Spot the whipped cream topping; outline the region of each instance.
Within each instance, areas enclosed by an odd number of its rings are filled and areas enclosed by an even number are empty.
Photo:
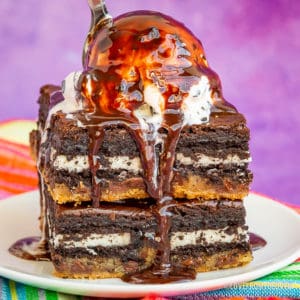
[[[46,141],[48,134],[47,128],[49,130],[52,116],[60,112],[64,113],[68,119],[76,120],[78,127],[84,127],[82,123],[78,119],[74,117],[74,113],[84,110],[84,104],[80,98],[79,93],[76,87],[77,87],[80,76],[82,73],[79,71],[70,73],[63,81],[62,84],[62,90],[57,92],[51,95],[50,104],[52,98],[56,98],[57,93],[62,93],[63,99],[57,103],[56,103],[50,108],[45,125],[45,129],[39,128],[41,136],[41,145]],[[39,164],[39,158],[38,163]]]
[[[79,79],[82,73],[82,72],[78,71],[77,72],[73,72],[68,75],[64,80],[62,83],[62,91],[64,99],[64,100],[55,105],[50,111],[48,115],[52,115],[60,111],[70,117],[69,115],[82,110],[84,109],[83,103],[79,96],[79,92],[77,87]]]

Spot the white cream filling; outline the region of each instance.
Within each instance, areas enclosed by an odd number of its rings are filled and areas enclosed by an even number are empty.
[[[64,155],[58,155],[53,162],[53,166],[58,170],[66,170],[70,172],[76,172],[78,173],[89,169],[89,165],[88,156],[83,155],[79,155],[75,156],[71,159]],[[137,175],[142,169],[141,162],[139,157],[131,158],[127,156],[116,156],[114,157],[104,157],[108,162],[110,169],[117,170],[124,170],[129,171]],[[105,169],[104,167],[100,166],[100,169]]]
[[[237,229],[237,233],[231,234],[225,233],[228,228],[215,230],[210,229],[204,230],[200,230],[188,233],[184,232],[177,232],[171,235],[171,240],[170,238],[171,245],[171,249],[175,249],[175,248],[189,245],[193,245],[202,244],[201,241],[205,241],[205,244],[226,243],[240,242],[240,235],[244,233],[247,237],[245,230],[240,227]]]
[[[234,155],[229,154],[225,159],[221,158],[212,157],[202,154],[196,154],[197,160],[194,160],[190,157],[185,156],[181,153],[177,153],[176,156],[176,160],[182,164],[185,165],[192,165],[195,167],[214,165],[223,164],[225,165],[230,164],[238,165],[238,166],[246,164],[250,162],[251,158],[249,157],[245,159],[241,159],[238,155],[234,154]]]
[[[67,156],[62,155],[58,155],[54,161],[53,166],[58,170],[66,170],[70,172],[75,172],[79,173],[89,168],[88,156],[82,156],[78,155],[69,160],[67,157]]]
[[[109,157],[107,158],[110,164],[110,168],[116,170],[121,169],[129,171],[133,173],[137,174],[142,171],[141,161],[139,157],[132,158],[132,159],[127,156],[118,156],[114,157]]]
[[[77,238],[74,240],[64,240],[65,236],[61,234],[55,236],[53,240],[53,244],[55,248],[63,244],[65,248],[82,248],[105,247],[111,247],[124,246],[129,245],[131,240],[130,233],[113,233],[109,234],[94,234],[82,239],[83,235],[79,234],[72,236]]]
[[[247,231],[241,227],[238,227],[236,233],[232,234],[227,233],[228,227],[221,229],[212,229],[200,230],[192,232],[177,232],[172,234],[170,241],[172,250],[179,247],[199,245],[203,244],[207,245],[219,243],[247,242],[248,238]],[[90,236],[83,238],[83,235],[79,234],[73,235],[71,241],[69,236],[60,234],[55,236],[56,237],[51,240],[55,248],[62,246],[65,248],[93,248],[98,246],[105,247],[116,247],[120,246],[122,247],[130,245],[131,241],[131,237],[130,233],[114,233],[110,234],[91,234]],[[145,237],[149,239],[156,239],[154,233],[146,233]]]
[[[51,108],[48,114],[44,130],[43,129],[41,143],[42,145],[46,141],[48,132],[46,131],[50,126],[51,117],[60,111],[66,114],[66,117],[70,119],[74,119],[72,114],[77,111],[81,111],[83,108],[83,103],[78,98],[78,91],[76,91],[75,87],[81,74],[83,74],[79,71],[75,72],[71,72],[65,79],[62,84],[62,91],[64,100],[58,103]],[[80,127],[84,127],[79,120],[77,120],[77,125]]]
[[[252,158],[242,159],[235,155],[230,154],[224,159],[212,157],[202,154],[196,154],[197,160],[194,160],[190,157],[185,156],[181,153],[176,153],[176,160],[180,163],[184,165],[192,165],[197,168],[202,166],[205,167],[211,165],[215,166],[221,164],[227,165],[228,164],[235,164],[233,165],[241,166],[250,162]],[[69,159],[64,155],[57,155],[55,159],[53,154],[51,159],[54,159],[53,166],[58,170],[65,170],[69,172],[76,172],[78,173],[88,169],[89,167],[88,156],[82,155],[77,155],[70,159]],[[108,162],[110,169],[117,170],[125,170],[135,174],[142,172],[142,168],[141,161],[139,157],[131,158],[127,156],[116,156],[114,157],[104,157]],[[52,149],[52,153],[55,153],[55,149]],[[101,170],[105,168],[100,166]]]

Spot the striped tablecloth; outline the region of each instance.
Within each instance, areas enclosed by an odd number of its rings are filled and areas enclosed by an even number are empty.
[[[30,157],[28,143],[28,134],[35,126],[33,121],[23,120],[14,120],[0,123],[0,200],[10,196],[32,190],[37,189],[37,180],[35,164]],[[184,299],[188,300],[213,299],[234,299],[238,300],[249,299],[300,299],[300,259],[285,268],[260,279],[229,288],[194,295],[173,297],[169,299]],[[0,300],[13,299],[33,299],[45,299],[49,300],[62,299],[70,300],[75,299],[80,299],[87,300],[93,298],[61,294],[56,292],[40,289],[15,282],[5,278],[0,277]],[[155,296],[150,296],[143,299],[153,299],[157,300],[162,298]],[[293,208],[300,213],[300,207]]]

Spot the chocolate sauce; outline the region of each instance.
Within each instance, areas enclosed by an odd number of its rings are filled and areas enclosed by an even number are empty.
[[[46,250],[46,248],[45,244],[41,242],[41,238],[39,237],[29,237],[27,238],[21,239],[14,243],[9,249],[10,254],[11,254],[17,257],[28,260],[41,261],[49,261],[50,259],[50,255],[49,251]]]
[[[173,204],[173,199],[171,195],[171,184],[173,177],[173,168],[176,146],[182,129],[184,125],[182,106],[192,86],[198,83],[199,79],[204,75],[208,78],[211,89],[211,98],[215,100],[210,111],[224,111],[235,112],[234,108],[223,99],[219,77],[208,66],[201,42],[182,24],[168,17],[158,13],[142,11],[128,14],[119,17],[113,21],[103,14],[106,10],[102,10],[102,18],[95,22],[95,16],[92,21],[92,27],[85,44],[83,61],[85,70],[80,80],[80,89],[86,108],[86,112],[79,112],[77,116],[81,123],[88,128],[90,137],[89,154],[89,161],[93,177],[92,182],[92,191],[93,206],[98,208],[101,197],[101,187],[96,173],[99,167],[98,163],[94,161],[103,140],[105,127],[115,124],[126,128],[134,138],[139,149],[144,173],[143,176],[148,195],[156,201],[155,212],[159,226],[156,235],[158,241],[158,247],[155,261],[152,267],[137,274],[128,275],[123,278],[126,282],[143,283],[160,283],[191,279],[195,278],[195,270],[179,268],[173,265],[170,256],[171,249],[169,235],[172,214],[169,209]],[[162,96],[160,100],[151,99],[152,103],[148,103],[145,95],[149,87],[155,90]],[[146,122],[152,118],[160,117],[159,113],[163,117],[158,128],[154,122]],[[146,123],[141,124],[140,116]],[[161,152],[157,151],[157,147],[161,147]],[[166,133],[159,133],[162,128]]]
[[[250,241],[250,243],[252,251],[255,251],[260,249],[266,246],[267,242],[265,239],[258,235],[254,233],[249,233]]]
[[[155,263],[153,266],[147,269],[135,274],[129,275],[125,275],[122,279],[123,281],[136,284],[160,284],[169,283],[177,281],[183,281],[194,280],[196,277],[196,273],[194,269],[191,269],[174,266],[161,266],[161,270]]]
[[[88,127],[89,133],[89,139],[90,141],[88,158],[89,160],[89,164],[92,176],[92,186],[91,195],[92,203],[93,207],[98,208],[99,206],[99,200],[101,196],[101,191],[100,184],[99,180],[97,176],[97,171],[99,170],[100,166],[99,160],[98,160],[96,155],[97,155],[101,146],[103,138],[104,133],[103,130],[97,130],[97,127],[90,127],[89,129]]]

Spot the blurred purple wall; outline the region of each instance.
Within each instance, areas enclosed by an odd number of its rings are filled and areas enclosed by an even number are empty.
[[[141,9],[159,10],[185,23],[203,42],[210,65],[220,75],[223,85],[225,97],[246,115],[252,134],[251,146],[253,159],[252,167],[255,177],[252,189],[294,204],[300,204],[300,173],[298,169],[300,165],[300,91],[300,0],[294,0],[184,0],[153,0],[149,1],[133,0],[107,0],[108,7],[113,17],[130,10]],[[1,63],[0,80],[0,120],[15,118],[35,118],[37,113],[36,99],[39,87],[45,83],[59,83],[71,71],[81,69],[81,53],[83,42],[91,19],[86,0],[30,0],[22,1],[0,0],[0,59]]]

